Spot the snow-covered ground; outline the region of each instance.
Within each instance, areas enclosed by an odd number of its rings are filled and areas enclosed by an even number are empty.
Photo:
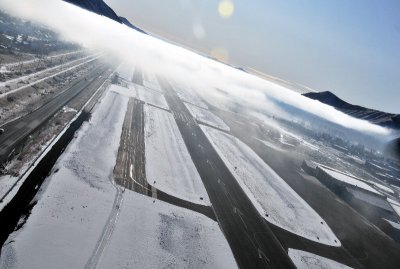
[[[11,187],[15,184],[18,179],[18,177],[16,177],[9,175],[3,175],[1,176],[0,177],[0,199],[1,199],[10,191]],[[1,208],[2,210],[2,207]]]
[[[208,109],[208,107],[195,92],[195,91],[188,86],[186,86],[173,82],[171,84],[179,97],[183,101],[199,107],[204,109]]]
[[[392,199],[388,198],[387,199],[387,200],[390,204],[393,209],[397,214],[400,218],[400,203]]]
[[[230,129],[223,121],[223,120],[218,117],[211,112],[207,110],[198,107],[194,105],[188,104],[190,103],[185,103],[185,105],[188,109],[192,116],[198,121],[209,125],[218,128],[222,130],[229,131]]]
[[[22,76],[12,79],[8,80],[4,82],[0,82],[0,87],[3,87],[10,84],[21,81],[26,81],[30,79],[38,76],[42,74],[45,74],[51,71],[69,67],[74,64],[84,61],[88,59],[92,59],[99,55],[100,54],[93,56],[87,56],[72,60],[66,63],[62,63],[62,64],[51,67],[34,73]]]
[[[207,193],[200,177],[187,149],[174,118],[172,114],[166,111],[150,106],[145,106],[145,145],[146,167],[146,177],[149,184],[164,192],[176,197],[198,204],[211,205]]]
[[[137,90],[137,98],[142,101],[149,104],[168,110],[169,110],[169,107],[165,99],[164,95],[156,91],[149,89],[146,88],[139,85],[135,84],[135,86]]]
[[[254,139],[255,139],[259,141],[268,147],[273,149],[277,151],[283,152],[286,150],[282,148],[276,145],[278,144],[271,142],[254,137]]]
[[[305,251],[294,249],[289,248],[288,254],[291,259],[295,265],[298,269],[351,269],[352,267],[347,266],[330,259]]]
[[[75,65],[73,65],[70,67],[68,67],[70,64],[71,63],[67,64],[68,66],[62,66],[67,68],[47,76],[36,79],[35,76],[29,78],[34,80],[31,82],[26,82],[29,83],[23,86],[10,90],[4,93],[0,96],[2,98],[11,94],[27,88],[34,85],[38,83],[54,77],[72,70],[76,69],[81,66],[85,65],[96,60],[100,58],[102,56],[96,56],[91,58],[90,59]],[[32,75],[37,75],[39,72],[34,74]],[[57,66],[58,69],[61,66]]]
[[[116,71],[119,75],[119,77],[120,77],[127,81],[127,82],[131,82],[132,80],[135,69],[135,67],[131,65],[125,64],[121,64]]]
[[[335,246],[340,246],[340,242],[326,223],[285,181],[278,175],[249,147],[238,139],[221,131],[205,126],[201,126],[201,128],[226,165],[253,203],[256,208],[265,219],[273,224],[298,235],[320,243]]]
[[[40,59],[35,58],[35,59],[23,61],[13,62],[5,64],[2,64],[2,67],[9,68],[9,67],[13,67],[21,65],[25,65],[33,63],[39,60]],[[65,53],[58,54],[45,57],[44,56],[44,60],[49,60],[66,56],[76,54],[83,52],[83,50],[76,50],[78,51],[73,51]]]
[[[400,224],[396,222],[391,221],[386,219],[384,219],[385,221],[389,223],[392,227],[400,231]]]
[[[381,195],[381,193],[376,190],[366,183],[348,175],[329,169],[320,166],[319,168],[335,179],[354,186],[365,190],[376,194]]]
[[[154,73],[144,72],[143,73],[143,86],[147,87],[147,88],[155,90],[160,92],[164,92],[163,91],[159,83],[159,82]]]
[[[384,196],[380,196],[372,195],[371,196],[369,192],[362,191],[359,189],[357,189],[346,187],[347,191],[353,195],[356,198],[368,204],[384,209],[388,211],[392,211],[392,208]]]
[[[372,181],[370,182],[380,190],[387,193],[392,194],[394,194],[394,191],[390,188],[382,184],[376,182],[372,182]]]
[[[232,252],[217,223],[201,214],[156,200],[154,204],[152,198],[132,192],[126,190],[117,224],[100,264],[99,268],[107,269],[112,268],[237,268]]]
[[[83,268],[92,254],[107,222],[111,212],[115,209],[113,205],[116,192],[116,188],[111,182],[112,173],[115,163],[124,116],[127,106],[128,98],[113,92],[108,92],[97,107],[90,121],[83,125],[70,145],[55,165],[53,172],[47,180],[48,184],[43,190],[37,204],[33,209],[30,216],[22,229],[12,234],[2,250],[0,268]]]
[[[135,87],[131,84],[128,84],[128,88],[124,87],[123,87],[119,85],[112,84],[111,86],[110,84],[110,88],[109,90],[120,94],[123,95],[128,96],[126,97],[131,97],[135,98],[136,96],[136,91]]]

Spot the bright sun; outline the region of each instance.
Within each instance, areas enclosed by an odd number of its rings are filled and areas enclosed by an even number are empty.
[[[218,9],[219,15],[224,18],[228,18],[232,16],[234,12],[234,5],[232,1],[230,0],[223,0],[219,2]]]

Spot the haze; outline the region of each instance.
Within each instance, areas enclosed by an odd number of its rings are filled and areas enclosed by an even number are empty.
[[[398,49],[400,44],[400,4],[397,0],[383,1],[360,0],[352,1],[266,1],[262,0],[240,1],[233,1],[234,11],[231,17],[223,19],[218,12],[218,1],[172,0],[168,1],[158,0],[105,0],[118,13],[129,18],[131,22],[144,29],[207,54],[216,54],[234,64],[245,67],[249,67],[280,78],[308,86],[318,91],[330,90],[348,102],[393,113],[400,113],[398,102],[400,95],[400,53]]]
[[[295,92],[273,83],[261,79],[207,58],[201,56],[190,51],[133,30],[108,19],[86,11],[61,1],[47,0],[35,1],[31,0],[19,1],[4,0],[0,3],[0,7],[18,16],[44,24],[58,32],[64,39],[78,43],[88,48],[104,50],[143,68],[166,76],[176,81],[181,81],[198,88],[200,94],[218,102],[218,106],[222,106],[224,102],[240,101],[252,110],[284,116],[281,110],[276,108],[272,100],[278,100],[282,102],[319,116],[339,125],[375,135],[382,136],[383,140],[388,140],[393,134],[385,128],[346,115],[329,106],[302,96]],[[221,96],[221,91],[226,93]]]

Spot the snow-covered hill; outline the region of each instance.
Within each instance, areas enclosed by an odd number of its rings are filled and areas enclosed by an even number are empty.
[[[337,109],[353,117],[366,120],[370,122],[384,127],[388,127],[393,129],[400,130],[400,114],[393,114],[380,111],[348,103],[338,97],[330,91],[325,91],[323,92],[312,92],[303,94],[303,95],[312,99],[317,100],[328,105],[332,106]]]
[[[63,0],[65,1],[85,9],[98,14],[109,18],[122,24],[124,24],[131,28],[141,32],[145,34],[145,32],[131,23],[125,18],[117,15],[113,9],[107,5],[104,1],[100,0]]]

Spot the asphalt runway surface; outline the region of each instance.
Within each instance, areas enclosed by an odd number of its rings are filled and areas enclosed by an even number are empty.
[[[212,112],[223,119],[231,129],[232,134],[239,138],[248,145],[274,170],[326,221],[329,226],[342,243],[342,247],[333,247],[320,244],[295,235],[278,227],[269,224],[274,233],[285,248],[296,248],[310,252],[338,261],[354,268],[366,268],[370,269],[379,268],[399,268],[400,260],[400,245],[395,242],[342,200],[338,196],[323,185],[315,178],[304,173],[300,168],[302,162],[307,156],[294,151],[282,152],[268,148],[254,137],[262,139],[266,132],[262,129],[251,124],[246,124],[248,119],[240,116],[236,113],[227,112],[210,107]]]
[[[71,86],[36,110],[20,118],[6,124],[0,127],[4,129],[4,133],[0,135],[0,163],[6,162],[10,153],[32,133],[70,101],[81,93],[81,92],[89,87],[98,87],[108,78],[103,74],[107,72],[108,68],[104,66],[100,66],[81,78],[81,79],[77,81]]]
[[[286,252],[265,221],[253,205],[236,180],[225,165],[183,103],[171,87],[167,81],[160,80],[162,86],[166,93],[166,98],[168,102],[193,161],[202,179],[211,201],[214,212],[220,226],[228,241],[239,267],[244,268],[282,268],[289,269],[295,267],[289,258]]]
[[[130,98],[122,129],[120,144],[117,156],[116,165],[114,169],[114,176],[116,183],[127,189],[132,190],[147,195],[151,190],[149,185],[147,184],[145,170],[145,159],[144,136],[144,126],[143,103],[133,98]]]
[[[114,169],[114,178],[116,183],[126,189],[134,191],[174,205],[192,210],[205,215],[216,221],[215,216],[211,207],[197,204],[177,198],[162,191],[156,188],[147,182],[145,167],[144,115],[144,103],[134,98],[130,98],[124,120],[122,130],[120,143],[117,155],[117,160]],[[143,73],[138,69],[135,73],[134,77],[141,78]],[[140,80],[134,80],[140,82]]]

